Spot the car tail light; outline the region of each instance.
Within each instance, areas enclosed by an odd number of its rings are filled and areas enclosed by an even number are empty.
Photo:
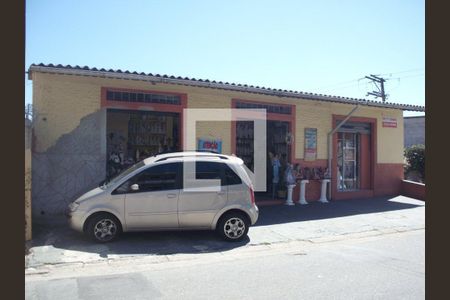
[[[254,192],[252,188],[253,187],[249,187],[249,189],[251,200],[252,205],[256,204],[255,203],[255,197]]]

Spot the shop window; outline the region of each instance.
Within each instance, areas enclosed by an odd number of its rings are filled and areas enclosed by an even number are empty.
[[[181,103],[181,97],[176,95],[167,95],[151,93],[145,93],[125,92],[119,91],[107,90],[106,95],[106,99],[109,101],[119,101],[134,102],[157,103],[167,104],[180,105]]]
[[[153,98],[155,103],[164,103],[164,97],[161,95],[152,95],[152,99]]]
[[[122,97],[123,93],[119,92],[114,92],[114,98],[112,100],[118,101],[122,101]],[[126,99],[125,101],[127,101]]]
[[[121,110],[108,109],[107,114],[107,141],[106,145],[107,153],[107,177],[109,178],[116,175],[133,164],[150,156],[160,153],[180,151],[180,146],[179,141],[180,133],[179,114],[175,113]]]
[[[236,121],[236,155],[243,160],[245,165],[250,169],[253,170],[254,138],[254,125],[252,121]]]

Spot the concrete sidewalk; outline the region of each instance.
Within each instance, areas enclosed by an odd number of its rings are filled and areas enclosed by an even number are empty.
[[[243,242],[235,243],[224,242],[216,236],[214,232],[203,231],[130,233],[124,234],[115,242],[104,244],[96,244],[70,229],[63,218],[56,218],[46,224],[34,224],[33,240],[29,245],[30,253],[25,257],[26,274],[45,272],[50,268],[122,261],[145,259],[154,263],[176,260],[201,258],[204,253],[214,253],[219,254],[227,252],[246,253],[250,251],[282,243],[303,242],[318,243],[406,231],[425,229],[425,203],[411,198],[399,196],[391,198],[381,198],[335,201],[325,204],[314,202],[304,206],[261,206],[259,221],[249,230],[249,238]]]

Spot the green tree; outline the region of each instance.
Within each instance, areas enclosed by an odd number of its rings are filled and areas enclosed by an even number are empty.
[[[408,172],[413,171],[417,171],[420,175],[424,182],[425,180],[425,146],[423,145],[414,145],[409,147],[404,150],[404,155],[407,163],[406,170],[404,171]]]

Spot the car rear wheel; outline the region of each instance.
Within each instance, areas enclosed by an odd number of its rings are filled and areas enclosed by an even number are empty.
[[[231,212],[223,216],[219,221],[217,226],[217,230],[221,237],[227,241],[234,241],[232,242],[242,241],[247,235],[249,229],[250,223],[247,217],[243,213],[235,212]]]
[[[91,239],[97,242],[103,243],[113,241],[121,232],[121,226],[120,222],[117,218],[112,215],[104,213],[93,216],[89,221],[87,227],[87,233]]]

